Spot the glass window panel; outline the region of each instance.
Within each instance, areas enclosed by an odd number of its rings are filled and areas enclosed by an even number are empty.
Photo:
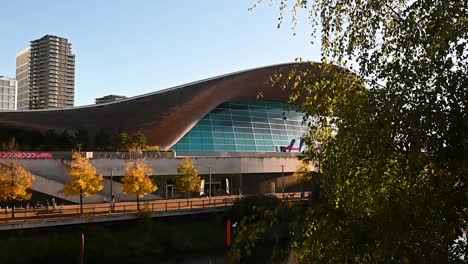
[[[234,133],[226,133],[228,132],[224,133],[224,138],[228,138],[232,139],[236,138],[234,136]]]
[[[211,120],[207,119],[204,119],[198,122],[200,123],[197,124],[202,125],[211,125]]]
[[[199,131],[191,131],[190,130],[189,137],[193,138],[191,137],[201,137],[202,135],[203,134]]]
[[[178,145],[176,149],[178,151],[188,151],[190,150],[189,145]]]
[[[252,121],[250,117],[251,116],[232,116],[232,120],[235,121],[241,121],[250,122]]]
[[[246,116],[250,116],[250,112],[245,110],[231,110],[231,114],[233,115]]]
[[[243,127],[252,127],[251,123],[249,122],[238,122],[234,121],[232,122],[234,126]]]
[[[254,139],[254,134],[241,134],[239,133],[235,135],[237,137],[235,138],[246,139]]]
[[[253,129],[252,128],[248,128],[234,127],[234,132],[239,133],[253,133]]]
[[[226,145],[214,145],[214,150],[217,151],[227,151],[226,147],[224,146]]]
[[[288,125],[299,125],[300,123],[298,121],[288,120],[289,119],[285,120],[285,124]]]
[[[222,132],[214,132],[213,135],[214,138],[224,138],[224,133]]]
[[[232,145],[236,144],[234,139],[224,139],[224,144],[232,144]]]
[[[268,119],[266,116],[265,118],[261,117],[251,117],[251,121],[254,122],[264,123],[268,123]]]
[[[213,131],[216,132],[223,132],[224,130],[225,129],[221,126],[212,126]]]
[[[286,125],[286,129],[289,130],[298,131],[299,129],[299,127],[298,126]]]
[[[215,137],[214,142],[215,145],[220,144],[224,144],[224,139],[222,138],[216,138]]]
[[[254,133],[263,134],[269,134],[271,133],[269,129],[260,129],[254,128]]]
[[[271,133],[274,135],[282,135],[282,131],[284,130],[271,130]]]
[[[269,123],[274,124],[278,124],[283,125],[285,124],[284,120],[280,119],[271,119],[270,118]]]
[[[270,135],[260,135],[258,136],[262,139],[267,139],[272,140],[272,136]]]
[[[203,145],[203,151],[214,151],[214,145],[210,144],[212,145],[206,144],[208,145]]]
[[[212,131],[212,127],[210,126],[200,126],[200,131],[204,132],[211,131]]]
[[[255,141],[257,145],[273,145],[273,141],[271,140],[258,140],[256,139]]]
[[[268,116],[269,118],[273,118],[282,119],[283,117],[284,116],[280,113],[269,113]]]
[[[252,126],[255,128],[264,128],[268,129],[270,128],[269,124],[261,123],[252,123]]]
[[[200,144],[202,143],[202,139],[200,138],[190,138],[190,144]]]
[[[211,138],[202,138],[202,143],[205,144],[213,144],[213,139]]]
[[[214,125],[223,126],[232,126],[232,121],[226,121],[216,120],[212,120],[212,124]]]
[[[249,152],[256,151],[256,146],[254,145],[250,146],[246,145],[238,145],[237,147],[238,151],[242,151]]]
[[[247,145],[255,145],[255,140],[251,139],[236,139],[236,143],[238,144]]]
[[[282,130],[286,129],[285,125],[273,124],[272,124],[269,126],[273,129],[284,129]]]
[[[203,145],[201,144],[195,143],[191,143],[190,146],[190,150],[193,151],[202,151],[203,149]]]
[[[228,151],[235,151],[236,150],[236,146],[234,145],[225,145],[225,149]]]
[[[211,117],[212,120],[231,120],[231,116],[230,115],[220,114],[212,114]]]
[[[267,112],[266,110],[262,109],[255,109],[257,110],[252,110],[251,112],[251,116],[256,117],[262,117],[267,118],[268,116]],[[264,111],[261,112],[260,110],[264,110]]]

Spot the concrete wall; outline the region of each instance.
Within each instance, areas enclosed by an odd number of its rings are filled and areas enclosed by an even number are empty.
[[[201,174],[208,174],[210,166],[212,174],[232,174],[271,173],[278,173],[282,172],[282,165],[284,165],[284,173],[294,172],[300,161],[295,156],[291,157],[193,157],[194,164],[199,170]],[[179,164],[184,161],[185,157],[177,157],[168,159],[164,158],[158,159],[147,159],[147,163],[153,170],[153,175],[176,175]],[[91,162],[95,166],[98,173],[109,177],[113,168],[113,176],[123,176],[127,160],[121,159],[92,159]]]
[[[206,183],[208,182],[209,167],[214,178],[219,175],[218,182],[223,182],[225,189],[224,177],[231,179],[231,193],[235,194],[239,192],[246,193],[271,193],[271,185],[274,181],[276,192],[281,192],[283,181],[286,191],[298,191],[297,179],[292,178],[292,174],[300,162],[294,154],[278,154],[272,154],[267,157],[262,157],[258,155],[250,155],[245,154],[232,156],[203,156],[193,157],[194,165],[198,168]],[[68,197],[58,193],[70,177],[68,173],[70,160],[66,159],[23,159],[19,162],[38,178],[34,186],[34,190],[74,202],[77,202],[76,197]],[[96,168],[98,174],[105,176],[123,176],[125,169],[128,160],[117,158],[95,158],[90,161]],[[153,170],[153,176],[168,176],[177,175],[177,167],[184,161],[185,157],[176,157],[174,158],[148,158],[147,163]],[[110,197],[110,179],[104,179],[104,189],[100,194],[86,198],[84,202],[104,202],[104,196]],[[159,199],[165,196],[167,180],[171,177],[158,177],[159,195],[148,195],[141,200],[152,199]],[[128,201],[136,199],[133,195],[129,196],[120,192],[121,184],[113,180],[113,191],[117,201]],[[233,178],[225,175],[238,175]]]

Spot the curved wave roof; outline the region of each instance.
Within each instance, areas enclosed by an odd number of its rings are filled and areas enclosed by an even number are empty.
[[[287,102],[290,93],[289,89],[282,89],[279,84],[275,86],[268,80],[276,74],[286,74],[296,68],[312,70],[315,74],[311,78],[320,77],[318,72],[316,63],[289,63],[246,70],[203,80],[113,102],[102,104],[63,109],[56,109],[9,112],[0,112],[0,125],[46,131],[50,129],[65,130],[87,129],[91,134],[100,130],[112,132],[122,129],[130,132],[141,131],[146,135],[148,144],[157,145],[163,148],[167,148],[173,145],[201,119],[212,110],[222,103],[247,100],[256,100],[260,92],[262,93],[262,100]]]

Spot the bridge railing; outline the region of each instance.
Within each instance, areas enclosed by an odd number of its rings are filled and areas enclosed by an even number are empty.
[[[173,212],[180,211],[201,210],[211,208],[218,208],[232,206],[236,200],[240,199],[239,195],[230,197],[193,198],[189,199],[141,201],[139,211],[136,202],[119,202],[114,204],[110,203],[94,204],[85,204],[83,207],[83,213],[81,214],[79,205],[57,206],[50,206],[39,208],[15,208],[14,219],[12,216],[12,208],[7,208],[0,209],[0,225],[5,224],[28,222],[32,222],[57,221],[76,218],[91,217],[104,217],[126,215],[134,215],[144,213]],[[276,195],[285,201],[292,202],[304,201],[306,198],[299,195],[289,194],[286,196]]]

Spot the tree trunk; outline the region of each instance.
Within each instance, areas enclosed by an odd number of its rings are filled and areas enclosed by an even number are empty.
[[[12,205],[12,217],[14,220],[15,216],[15,205],[12,203],[11,207]]]
[[[82,197],[83,199],[82,190],[80,190],[80,191],[80,214],[83,214],[83,200]]]
[[[187,203],[187,207],[189,204],[189,194],[187,191],[186,195]]]
[[[137,201],[137,209],[139,213],[140,211],[139,198],[138,194],[136,195]]]

